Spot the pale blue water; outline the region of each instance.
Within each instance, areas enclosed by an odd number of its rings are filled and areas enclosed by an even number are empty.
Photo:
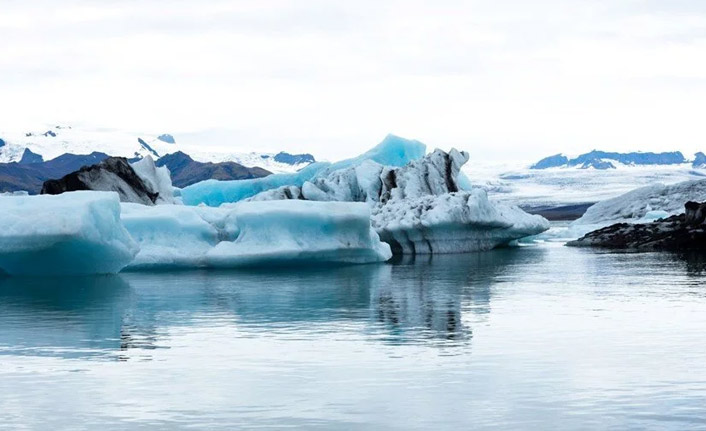
[[[457,256],[439,256],[394,264],[329,268],[220,272],[128,273],[119,276],[60,280],[0,279],[0,429],[286,429],[476,429],[481,430],[706,429],[706,266],[701,258],[658,254],[611,254],[548,245]]]

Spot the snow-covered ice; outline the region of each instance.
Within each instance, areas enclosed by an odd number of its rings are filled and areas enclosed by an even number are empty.
[[[138,247],[120,221],[120,205],[118,195],[112,192],[79,191],[59,195],[21,196],[0,196],[0,270],[12,275],[48,276],[117,273],[130,262],[138,251]]]

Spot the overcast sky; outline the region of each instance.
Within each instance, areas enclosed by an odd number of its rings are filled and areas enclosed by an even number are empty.
[[[596,148],[610,150],[706,150],[706,0],[566,0],[392,1],[378,0],[118,1],[0,0],[0,126],[55,122],[119,128],[137,132],[203,137],[204,143],[231,144],[234,149],[309,151],[322,158],[335,159],[353,155],[375,144],[389,132],[421,140],[432,147],[467,149],[475,159],[531,159],[558,152],[576,153]]]

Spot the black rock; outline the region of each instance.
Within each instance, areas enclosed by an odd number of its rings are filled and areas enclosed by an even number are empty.
[[[648,223],[638,224],[619,223],[589,233],[577,240],[566,244],[570,246],[584,246],[614,249],[637,250],[668,250],[672,251],[697,250],[706,250],[706,225],[704,221],[706,217],[706,203],[688,202],[685,206],[685,213]]]
[[[90,166],[86,166],[59,179],[45,181],[40,194],[54,195],[66,192],[82,190],[113,191],[118,193],[121,201],[153,205],[158,197],[158,193],[151,191],[141,178],[137,175],[126,159],[121,157],[110,157],[97,164]]]
[[[32,194],[36,194],[40,192],[44,181],[53,178],[58,178],[77,170],[84,166],[97,163],[107,158],[109,156],[103,153],[96,152],[86,155],[64,154],[54,159],[40,163],[23,164],[17,163],[0,163],[0,192],[11,192],[24,190]]]

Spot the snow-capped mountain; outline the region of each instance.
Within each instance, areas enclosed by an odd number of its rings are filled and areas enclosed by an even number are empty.
[[[234,162],[247,167],[259,167],[272,172],[294,172],[315,161],[311,154],[267,153],[252,152],[248,153],[231,152],[227,149],[193,144],[185,145],[179,142],[179,138],[170,134],[147,134],[133,133],[112,129],[95,129],[65,125],[52,125],[40,127],[34,130],[13,131],[0,129],[0,163],[19,162],[28,149],[32,154],[41,156],[44,161],[51,160],[63,154],[72,154],[81,155],[99,152],[114,156],[133,158],[139,158],[149,155],[155,159],[180,151],[187,154],[199,162]]]
[[[621,164],[627,166],[645,166],[668,165],[677,165],[687,163],[687,160],[680,151],[655,153],[651,152],[633,152],[623,153],[594,150],[588,153],[582,154],[574,158],[570,158],[563,154],[558,154],[544,158],[531,166],[530,169],[547,169],[561,167],[578,167],[582,169],[588,169],[590,168],[602,170],[609,169],[615,169],[617,164]]]

